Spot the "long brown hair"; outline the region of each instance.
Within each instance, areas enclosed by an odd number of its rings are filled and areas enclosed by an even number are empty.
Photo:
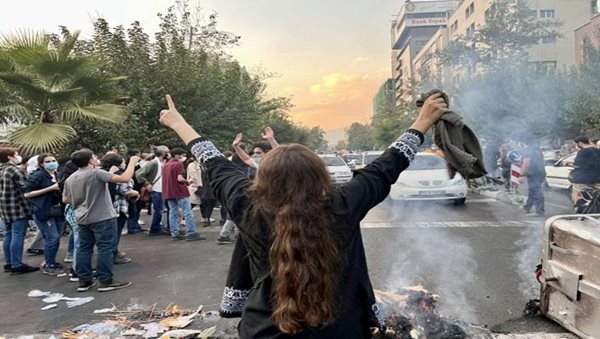
[[[273,281],[272,295],[274,306],[272,317],[275,323],[283,333],[294,334],[302,331],[302,323],[312,327],[323,326],[333,322],[337,316],[338,302],[337,293],[341,275],[339,251],[331,231],[332,219],[328,211],[331,200],[331,187],[329,175],[322,160],[310,150],[304,146],[296,144],[278,146],[264,156],[254,182],[250,189],[254,202],[253,212],[255,217],[263,215],[273,219],[274,223],[270,252],[271,274]]]

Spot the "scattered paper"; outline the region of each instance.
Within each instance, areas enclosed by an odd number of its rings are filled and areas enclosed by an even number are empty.
[[[64,296],[64,294],[60,293],[53,293],[49,295],[46,298],[42,299],[43,302],[48,303],[55,303],[61,300]]]
[[[32,290],[28,293],[28,297],[34,298],[45,297],[51,295],[51,292],[45,292],[38,290]]]
[[[109,321],[93,324],[84,324],[77,327],[73,329],[74,332],[79,333],[85,333],[87,334],[92,333],[96,335],[109,335],[114,334],[118,332],[122,329],[122,325],[115,322]]]
[[[122,336],[137,336],[135,337],[143,336],[146,332],[147,331],[133,328],[129,328],[121,333]]]
[[[195,312],[189,315],[185,316],[175,316],[166,318],[160,321],[160,325],[161,325],[168,328],[183,328],[189,325],[193,320],[200,312],[201,311],[203,306],[200,306]]]
[[[57,307],[57,304],[50,304],[46,306],[41,308],[41,310],[45,311],[46,310],[52,309]]]
[[[146,333],[142,336],[145,338],[153,338],[157,337],[162,333],[169,329],[167,328],[166,328],[158,323],[154,322],[153,323],[141,324],[140,326],[146,330]]]
[[[213,326],[202,331],[198,336],[202,339],[207,339],[213,335],[216,331],[216,326]]]
[[[114,312],[118,312],[118,309],[114,306],[110,308],[98,309],[93,311],[94,314],[102,314]]]
[[[73,298],[76,300],[68,301],[66,303],[67,307],[70,308],[82,305],[90,302],[94,300],[94,297],[85,297],[83,298]]]
[[[172,330],[165,333],[159,338],[162,339],[176,339],[185,338],[189,336],[192,336],[197,337],[195,336],[199,334],[203,331],[197,330],[188,330],[180,329],[178,330]]]

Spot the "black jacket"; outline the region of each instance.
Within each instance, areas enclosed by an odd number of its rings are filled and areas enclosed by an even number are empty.
[[[332,231],[339,244],[339,250],[344,255],[342,287],[340,298],[341,304],[338,320],[323,328],[305,328],[296,338],[367,338],[371,336],[369,328],[382,323],[369,277],[366,258],[360,228],[360,222],[370,210],[388,196],[391,185],[396,182],[401,172],[407,168],[416,153],[417,146],[424,140],[420,132],[412,131],[402,136],[377,159],[356,173],[351,181],[334,192],[330,209],[333,220]],[[231,217],[240,230],[240,237],[235,247],[220,314],[226,317],[241,316],[239,332],[240,338],[282,338],[291,337],[281,333],[272,320],[271,287],[272,283],[269,255],[271,240],[272,221],[264,217],[253,218],[249,213],[252,209],[252,201],[247,192],[250,182],[245,172],[237,165],[225,159],[207,139],[201,138],[190,143],[192,151],[205,165],[217,199],[227,206]]]

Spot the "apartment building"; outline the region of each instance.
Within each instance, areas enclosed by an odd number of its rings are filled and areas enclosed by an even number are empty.
[[[530,7],[533,15],[537,16],[540,20],[559,20],[562,24],[560,31],[562,37],[543,39],[529,50],[530,60],[533,66],[541,70],[553,70],[568,71],[570,67],[576,64],[575,37],[573,33],[576,28],[580,27],[590,19],[596,9],[596,0],[530,0]],[[413,60],[411,79],[417,83],[423,83],[423,75],[434,75],[433,82],[448,84],[459,82],[464,77],[470,75],[449,69],[442,69],[432,57],[436,52],[445,48],[449,42],[475,30],[486,23],[486,12],[494,2],[493,0],[461,0],[448,17],[446,25],[439,27],[426,43],[416,53]]]
[[[408,1],[403,4],[398,14],[392,22],[391,29],[392,61],[391,59],[392,71],[392,75],[396,88],[396,100],[402,99],[406,100],[410,98],[411,80],[415,78],[413,68],[414,58],[435,33],[438,29],[447,25],[449,15],[459,2],[456,0],[436,0],[434,1]]]
[[[585,59],[585,53],[586,49],[591,47],[596,48],[600,48],[600,13],[594,16],[586,23],[575,30],[575,52],[576,62],[579,64],[583,63]]]

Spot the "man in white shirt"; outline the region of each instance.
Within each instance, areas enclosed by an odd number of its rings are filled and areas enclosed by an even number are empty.
[[[154,150],[155,159],[147,162],[136,174],[136,178],[139,183],[144,183],[144,186],[152,188],[152,206],[154,211],[150,228],[149,235],[170,235],[169,230],[161,228],[162,214],[164,207],[164,201],[162,197],[162,170],[165,160],[168,159],[170,151],[168,147],[164,146],[157,146]]]

